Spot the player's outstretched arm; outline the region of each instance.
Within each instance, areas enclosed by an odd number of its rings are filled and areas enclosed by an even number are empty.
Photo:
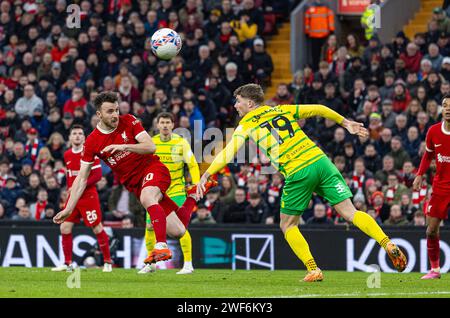
[[[362,137],[367,137],[369,134],[367,130],[362,123],[360,123],[346,119],[341,115],[333,110],[323,105],[295,105],[296,109],[295,116],[297,118],[308,118],[316,116],[320,116],[328,119],[334,121],[346,129],[352,134],[355,134]]]
[[[68,202],[64,210],[58,213],[53,219],[54,223],[60,224],[64,222],[64,221],[72,212],[76,206],[86,187],[87,183],[90,173],[91,169],[91,165],[82,162],[78,176],[75,179],[72,185]]]
[[[146,131],[144,131],[137,136],[136,139],[139,142],[136,144],[116,144],[110,145],[104,148],[101,152],[109,152],[112,154],[116,152],[123,151],[127,151],[135,153],[144,155],[145,154],[151,154],[155,153],[156,147],[153,141]]]

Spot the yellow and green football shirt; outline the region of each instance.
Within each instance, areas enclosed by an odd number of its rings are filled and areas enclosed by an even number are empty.
[[[156,150],[155,154],[158,155],[162,163],[169,169],[171,177],[171,184],[166,193],[169,197],[186,196],[184,170],[184,165],[187,164],[193,183],[198,183],[200,179],[199,167],[194,155],[188,142],[180,136],[176,134],[172,134],[170,141],[162,141],[159,134],[152,137],[153,141],[156,146]]]
[[[341,124],[345,118],[324,105],[279,105],[274,107],[268,106],[261,106],[246,114],[241,120],[238,126],[232,136],[231,140],[223,150],[219,153],[210,166],[207,171],[211,175],[215,174],[223,168],[226,164],[232,160],[239,149],[248,139],[253,140],[261,151],[269,158],[273,166],[284,175],[285,178],[290,176],[320,159],[326,156],[322,150],[302,131],[297,122],[300,118],[307,118],[319,115]]]

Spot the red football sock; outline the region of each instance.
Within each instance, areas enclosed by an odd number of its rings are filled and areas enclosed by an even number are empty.
[[[427,237],[427,247],[428,255],[432,269],[439,268],[440,258],[440,248],[439,237],[435,237],[431,238],[432,237]]]
[[[109,238],[105,231],[103,229],[101,233],[96,234],[99,245],[100,248],[104,257],[104,262],[107,263],[112,263],[111,257],[110,254],[109,242]]]
[[[63,251],[65,259],[65,264],[68,265],[71,263],[72,263],[72,256],[73,242],[73,238],[71,233],[69,234],[62,234],[62,243]]]
[[[166,242],[166,215],[164,210],[159,204],[155,204],[148,207],[147,210],[151,218],[151,220],[154,230],[156,238],[156,242]]]
[[[192,212],[196,204],[196,200],[191,197],[187,197],[187,198],[184,203],[176,212],[176,213],[178,217],[182,222],[184,225],[186,229],[190,223]]]

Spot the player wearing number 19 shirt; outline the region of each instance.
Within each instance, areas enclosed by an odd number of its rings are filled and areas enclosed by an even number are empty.
[[[281,105],[273,107],[263,105],[264,95],[262,88],[255,84],[248,84],[238,88],[234,93],[236,100],[235,107],[242,118],[230,141],[224,150],[219,153],[201,179],[197,187],[198,195],[202,197],[202,192],[209,177],[222,169],[226,164],[232,160],[239,149],[248,139],[252,139],[257,145],[260,150],[264,152],[271,162],[285,177],[285,184],[281,200],[281,216],[280,226],[288,243],[297,256],[305,265],[308,271],[303,281],[312,282],[323,280],[323,274],[317,266],[306,241],[298,228],[300,216],[308,206],[313,192],[317,193],[326,199],[345,219],[361,229],[365,233],[376,240],[386,251],[398,271],[403,271],[406,267],[406,258],[399,248],[384,233],[371,216],[364,212],[357,211],[350,199],[352,194],[343,177],[319,147],[302,131],[297,122],[300,119],[319,115],[336,122],[344,127],[352,134],[367,136],[368,132],[361,124],[346,119],[334,111],[322,105]]]
[[[88,179],[86,188],[82,196],[79,200],[72,214],[60,225],[60,229],[62,237],[62,244],[65,260],[64,264],[52,269],[52,271],[72,271],[72,251],[73,243],[72,232],[74,224],[79,223],[82,218],[85,225],[92,228],[97,237],[98,243],[104,257],[104,265],[103,272],[112,272],[112,263],[109,246],[109,238],[102,226],[102,215],[97,190],[95,185],[102,177],[100,161],[96,156]],[[67,188],[70,189],[79,172],[81,164],[81,155],[85,138],[83,127],[80,125],[73,125],[70,130],[69,138],[72,148],[68,150],[64,153],[64,160],[66,167],[66,172]]]
[[[417,190],[422,186],[423,176],[427,171],[433,159],[435,159],[436,165],[436,173],[433,179],[431,200],[425,213],[427,218],[427,229],[426,231],[428,256],[430,261],[431,268],[430,272],[422,277],[422,279],[438,279],[441,277],[440,272],[440,247],[439,230],[442,220],[447,219],[450,206],[450,95],[443,97],[442,106],[442,113],[443,121],[432,126],[428,129],[426,137],[426,151],[422,158],[418,172],[413,184],[413,188]]]
[[[172,182],[168,168],[160,161],[158,156],[154,155],[156,146],[138,119],[131,115],[119,115],[117,94],[110,92],[102,92],[95,98],[94,102],[96,113],[100,120],[96,128],[87,138],[82,156],[80,172],[74,182],[66,208],[57,214],[54,218],[54,223],[61,223],[72,213],[86,186],[89,173],[94,165],[96,155],[104,161],[118,177],[119,181],[125,186],[128,191],[133,192],[150,215],[156,238],[156,243],[152,252],[143,262],[150,264],[170,259],[172,254],[166,243],[166,233],[175,238],[181,238],[184,234],[191,217],[192,211],[196,203],[196,188],[187,191],[188,196],[183,206],[179,207],[167,196],[166,192]],[[206,190],[213,186],[214,182],[206,183]]]

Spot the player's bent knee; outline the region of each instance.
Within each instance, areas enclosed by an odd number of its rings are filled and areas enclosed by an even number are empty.
[[[62,234],[70,234],[72,231],[72,225],[66,222],[63,222],[60,226],[61,235]]]
[[[150,186],[145,188],[144,188],[141,193],[140,200],[142,204],[146,207],[156,204],[158,204],[162,197],[162,195],[161,191],[158,187],[154,186]]]
[[[92,228],[94,233],[97,234],[101,233],[103,230],[102,224],[100,222],[99,224],[95,226]]]

